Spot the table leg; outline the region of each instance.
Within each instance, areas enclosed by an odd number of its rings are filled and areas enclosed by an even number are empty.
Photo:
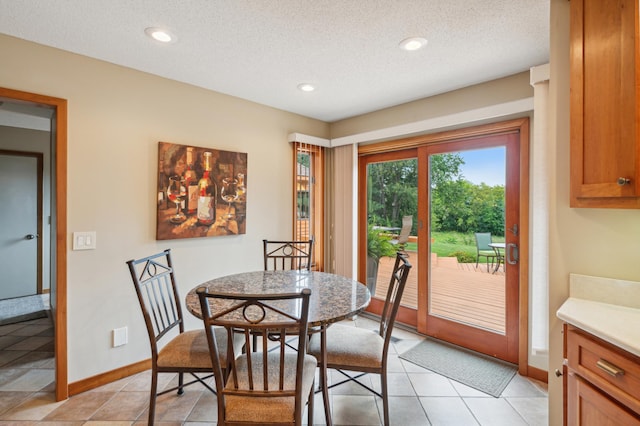
[[[493,271],[493,274],[497,273],[502,262],[502,257],[499,248],[493,247],[495,248],[493,248],[496,255],[496,263],[495,267]]]
[[[330,409],[329,398],[328,384],[327,375],[327,362],[326,339],[326,333],[327,325],[322,325],[320,334],[321,340],[321,359],[320,382],[322,390],[326,421],[327,426],[332,426],[332,421]]]

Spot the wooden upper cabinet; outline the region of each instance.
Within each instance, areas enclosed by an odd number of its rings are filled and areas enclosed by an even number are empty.
[[[640,208],[640,136],[639,129],[640,77],[638,0],[570,0],[570,63],[571,93],[570,97],[571,167],[571,207]]]

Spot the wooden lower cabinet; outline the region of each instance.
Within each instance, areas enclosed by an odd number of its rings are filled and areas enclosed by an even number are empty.
[[[567,416],[568,425],[599,426],[603,426],[626,425],[631,426],[640,425],[640,419],[627,411],[624,407],[604,394],[574,373],[570,373],[568,379],[568,393],[570,399],[567,402],[568,411]]]
[[[565,352],[567,369],[566,386],[566,419],[568,425],[585,425],[604,426],[609,425],[640,426],[640,358],[571,325],[565,325]]]

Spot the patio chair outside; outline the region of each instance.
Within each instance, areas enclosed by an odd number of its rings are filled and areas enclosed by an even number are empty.
[[[476,268],[479,266],[480,257],[485,257],[486,261],[487,269],[488,273],[490,269],[490,265],[493,269],[494,262],[498,260],[497,259],[495,250],[488,245],[492,242],[492,237],[491,233],[475,233],[476,246],[477,250],[476,261]]]
[[[392,239],[391,243],[397,246],[397,251],[405,253],[405,247],[408,242],[413,223],[413,218],[410,214],[406,216],[403,216],[401,229],[397,239]]]

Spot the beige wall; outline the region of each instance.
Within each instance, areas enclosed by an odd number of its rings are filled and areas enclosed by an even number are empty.
[[[68,99],[68,231],[97,231],[97,250],[68,252],[68,354],[70,383],[141,360],[149,356],[148,340],[125,261],[167,248],[173,248],[181,295],[204,280],[234,272],[262,268],[262,238],[288,238],[291,234],[291,156],[287,134],[296,131],[327,138],[328,124],[206,90],[5,36],[0,36],[1,61],[0,87]],[[155,241],[155,221],[158,140],[248,153],[247,231],[246,235],[184,240]],[[129,326],[129,344],[118,348],[110,348],[111,330]],[[199,325],[195,318],[187,315],[189,329]]]
[[[533,96],[533,89],[529,83],[529,71],[483,83],[435,96],[392,107],[356,117],[336,122],[331,124],[331,138],[335,138],[387,128],[409,123],[455,114],[462,112],[491,106],[531,97]]]

